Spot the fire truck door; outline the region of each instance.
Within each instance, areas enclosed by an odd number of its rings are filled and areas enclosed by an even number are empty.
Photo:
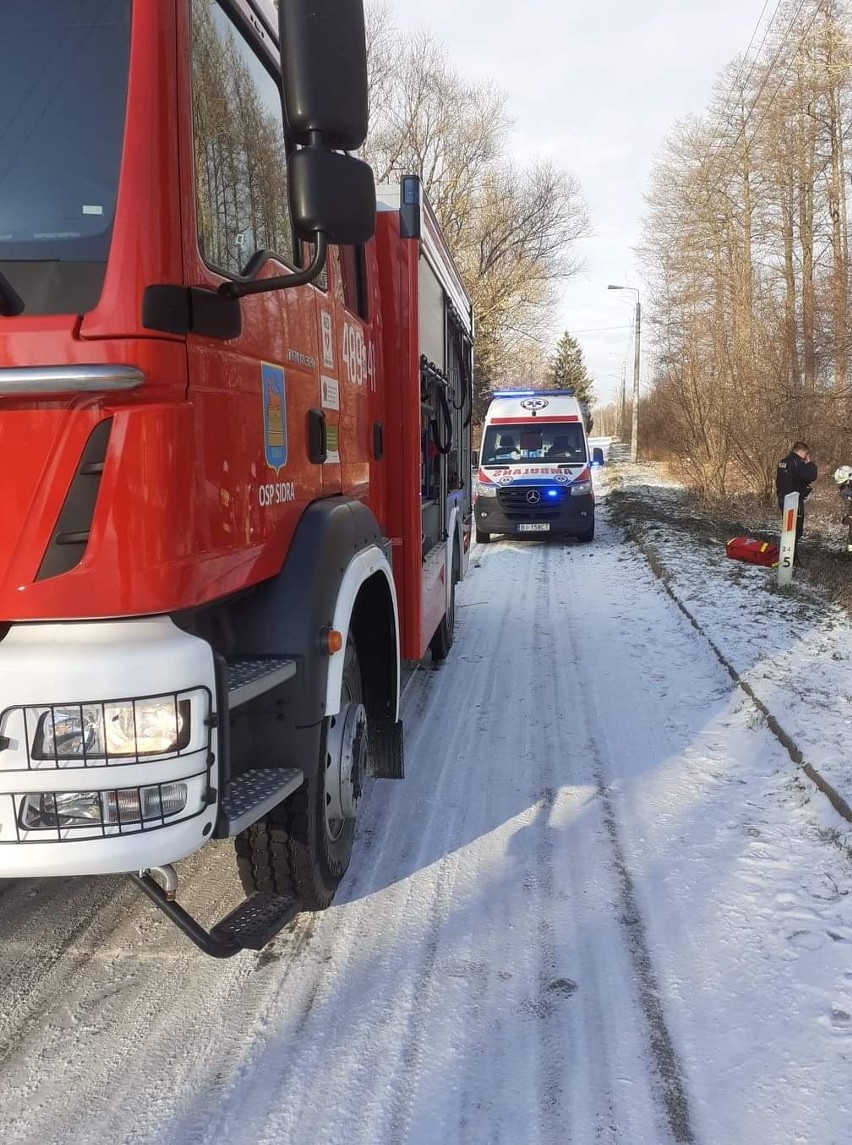
[[[370,420],[371,388],[374,384],[374,343],[367,283],[367,254],[362,246],[333,247],[329,257],[330,291],[334,306],[336,322],[334,354],[339,384],[339,410],[337,414],[339,453],[339,478],[343,491],[349,495],[367,499],[370,488],[371,426]]]
[[[204,465],[198,490],[207,552],[219,555],[276,540],[294,528],[303,509],[321,494],[323,465],[309,457],[308,412],[320,404],[317,290],[303,287],[242,298],[242,333],[228,342],[195,334],[188,337],[189,397],[197,407],[195,448]],[[192,29],[183,27],[191,58],[190,74],[182,76],[180,128],[184,264],[187,282],[216,289],[223,278],[243,276],[253,255],[262,250],[277,253],[259,272],[263,276],[285,274],[301,260],[290,220],[283,118],[279,85],[261,57],[262,47],[217,4],[194,0]],[[280,148],[270,146],[270,132],[280,133]]]

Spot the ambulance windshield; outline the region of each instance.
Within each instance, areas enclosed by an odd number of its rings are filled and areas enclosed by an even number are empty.
[[[501,466],[528,463],[544,463],[581,465],[587,462],[586,445],[582,427],[579,422],[561,423],[534,423],[525,421],[517,424],[490,425],[485,432],[481,453],[481,464],[485,466]]]
[[[4,7],[0,40],[0,271],[24,301],[24,313],[80,313],[98,302],[113,224],[123,138],[128,77],[131,0],[28,0]]]

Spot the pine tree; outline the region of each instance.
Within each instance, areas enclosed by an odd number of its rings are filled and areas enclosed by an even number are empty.
[[[587,431],[591,431],[592,425],[591,411],[594,400],[593,382],[583,358],[583,352],[577,340],[566,330],[557,344],[556,349],[550,361],[550,383],[555,388],[572,388],[584,414]]]

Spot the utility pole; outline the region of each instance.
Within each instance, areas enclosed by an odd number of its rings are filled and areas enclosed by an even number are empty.
[[[640,352],[641,324],[641,305],[637,291],[635,326],[635,340],[634,363],[633,390],[632,424],[631,435],[631,462],[636,463],[638,459],[638,432],[639,398]]]
[[[618,423],[618,436],[623,439],[626,428],[626,379],[627,359],[625,354],[622,364],[620,387],[620,403]]]
[[[633,378],[633,394],[631,440],[631,461],[635,463],[638,459],[638,422],[641,331],[641,310],[640,293],[638,289],[619,285],[609,285],[608,290],[630,290],[635,292],[637,296],[635,311],[634,373]]]

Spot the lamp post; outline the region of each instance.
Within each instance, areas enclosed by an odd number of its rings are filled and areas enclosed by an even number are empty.
[[[635,463],[638,458],[638,418],[639,396],[640,350],[641,326],[641,309],[640,294],[639,289],[620,285],[609,285],[608,290],[627,290],[634,291],[637,295],[635,311],[635,339],[633,385],[632,427],[631,436],[631,461]]]

